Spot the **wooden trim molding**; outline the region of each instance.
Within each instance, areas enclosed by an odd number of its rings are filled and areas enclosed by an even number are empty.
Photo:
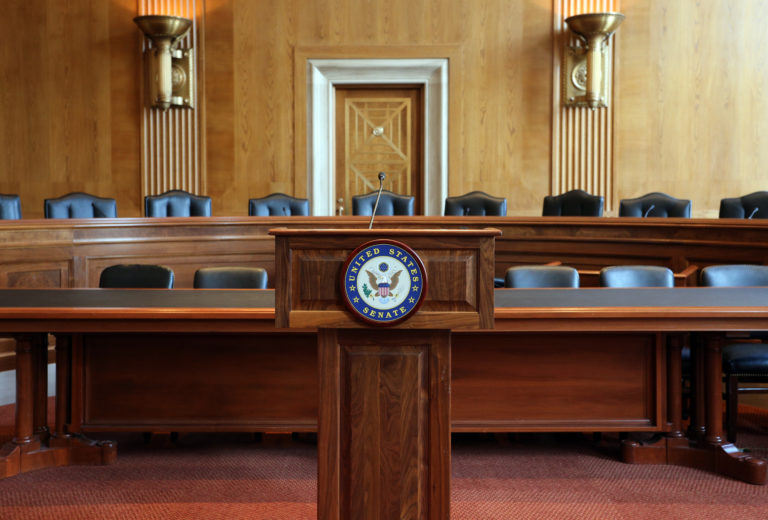
[[[296,174],[296,193],[302,193],[306,188],[314,216],[332,216],[335,208],[334,173],[335,169],[334,140],[335,89],[337,85],[364,84],[420,84],[424,86],[425,98],[425,129],[423,159],[424,176],[423,205],[426,215],[442,215],[442,203],[448,194],[449,136],[450,105],[449,88],[455,87],[449,68],[450,62],[457,59],[458,49],[454,47],[417,47],[413,48],[385,47],[387,48],[358,49],[354,52],[342,49],[306,48],[296,49],[294,68],[296,76],[295,87],[296,129],[306,128],[306,141],[300,138],[301,132],[297,132],[297,173],[306,165],[306,177]]]

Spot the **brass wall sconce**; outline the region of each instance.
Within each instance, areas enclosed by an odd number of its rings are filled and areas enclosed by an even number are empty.
[[[606,56],[606,48],[609,38],[625,18],[624,14],[608,12],[603,13],[591,13],[572,16],[565,20],[570,30],[581,38],[585,43],[586,47],[578,46],[568,46],[565,53],[565,66],[563,72],[563,94],[566,106],[587,107],[594,109],[607,106],[606,101],[610,62]]]
[[[152,48],[147,49],[144,54],[147,98],[150,107],[166,110],[172,106],[193,108],[194,94],[194,58],[193,49],[176,49],[179,40],[187,33],[192,24],[192,20],[182,17],[166,15],[146,15],[134,18],[134,22],[153,43]]]

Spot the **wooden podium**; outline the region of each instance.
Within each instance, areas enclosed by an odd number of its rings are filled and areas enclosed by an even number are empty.
[[[318,519],[420,519],[443,520],[449,517],[450,493],[450,329],[493,328],[494,238],[501,233],[495,229],[472,230],[336,229],[318,230],[274,229],[269,232],[276,237],[276,326],[280,328],[318,328],[319,388],[318,447]],[[391,326],[377,326],[358,317],[345,305],[342,278],[352,252],[378,238],[405,244],[422,260],[426,287],[422,305],[403,321]]]

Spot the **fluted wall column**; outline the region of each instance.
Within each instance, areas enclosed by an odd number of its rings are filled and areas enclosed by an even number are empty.
[[[553,0],[554,45],[553,82],[553,117],[551,194],[556,195],[575,189],[582,189],[594,195],[603,195],[605,202],[605,212],[612,212],[617,205],[616,200],[614,161],[614,139],[613,66],[615,45],[613,36],[607,49],[609,67],[607,77],[607,108],[594,109],[563,106],[562,77],[565,44],[575,44],[579,39],[569,31],[565,19],[570,16],[592,12],[620,12],[620,0]]]
[[[172,107],[166,111],[148,107],[145,97],[147,92],[142,91],[141,146],[142,196],[157,194],[173,189],[180,189],[198,194],[205,194],[207,190],[204,145],[204,111],[202,90],[203,86],[203,47],[202,42],[205,0],[138,0],[138,15],[164,14],[184,17],[193,20],[192,27],[178,45],[183,48],[193,48],[196,85],[193,98],[194,108]],[[141,52],[152,46],[152,42],[141,35]]]

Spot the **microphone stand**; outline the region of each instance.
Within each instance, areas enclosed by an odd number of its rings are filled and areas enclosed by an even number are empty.
[[[383,187],[383,181],[385,178],[385,172],[379,172],[378,177],[380,185],[377,196],[375,202],[368,229],[372,229],[372,225],[376,214]]]
[[[650,213],[655,207],[654,203],[653,205],[652,203],[649,208],[644,212],[643,217],[645,218],[646,216],[647,218]]]

